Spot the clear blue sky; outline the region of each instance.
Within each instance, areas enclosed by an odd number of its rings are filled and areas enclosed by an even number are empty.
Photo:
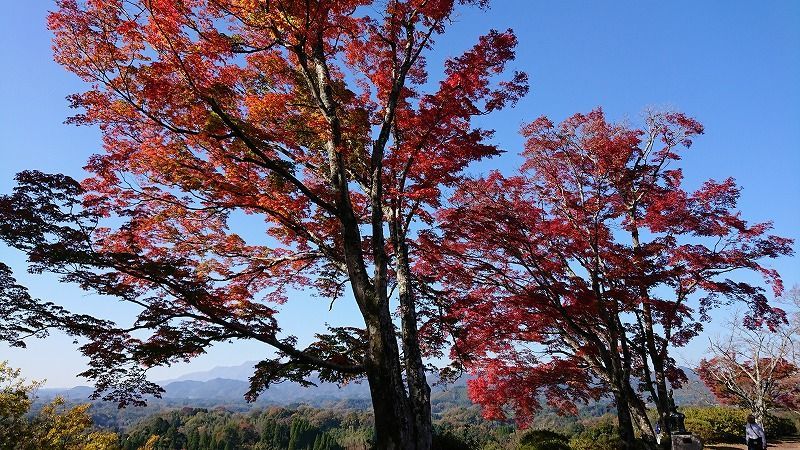
[[[442,56],[451,56],[472,45],[478,34],[492,28],[514,28],[520,42],[515,68],[526,70],[532,79],[532,92],[517,108],[486,118],[484,126],[497,129],[497,139],[510,153],[473,169],[475,173],[494,167],[510,170],[522,141],[516,133],[521,123],[545,114],[558,121],[575,112],[603,106],[610,118],[636,120],[643,109],[653,106],[677,108],[699,119],[707,128],[683,162],[688,182],[694,185],[707,178],[735,177],[744,189],[740,204],[746,218],[754,220],[774,219],[777,234],[800,240],[800,2],[793,0],[762,2],[721,0],[711,1],[563,1],[497,0],[490,12],[465,11],[447,35],[439,38],[437,51],[429,58],[433,69]],[[51,61],[50,37],[45,27],[45,11],[53,5],[47,0],[7,2],[0,19],[0,192],[7,193],[13,187],[13,173],[31,168],[80,176],[86,158],[100,148],[97,130],[63,125],[69,113],[64,96],[83,89],[78,79]],[[0,346],[0,359],[22,368],[29,378],[46,378],[50,386],[74,385],[84,363],[70,339],[57,335],[20,350]],[[54,300],[76,310],[123,317],[133,311],[115,301],[88,295],[74,287],[60,285],[51,277],[27,275],[22,255],[0,246],[0,260],[13,266],[19,279],[38,296]],[[343,323],[355,321],[355,310],[343,300],[328,314],[326,301],[299,296],[282,315],[284,328],[306,340],[322,322]],[[235,343],[214,349],[191,364],[155,371],[152,378],[162,379],[219,365],[233,365],[267,355],[267,350],[256,344]],[[800,282],[800,258],[783,258],[774,264],[789,285]],[[702,337],[679,353],[679,360],[693,361],[700,355],[708,337]],[[717,311],[717,319],[722,320],[730,311]],[[710,334],[720,330],[711,325]]]

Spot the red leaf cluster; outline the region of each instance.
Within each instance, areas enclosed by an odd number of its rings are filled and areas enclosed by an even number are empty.
[[[592,395],[598,382],[614,390],[613,378],[628,372],[646,387],[645,392],[666,403],[666,378],[679,385],[682,375],[667,352],[669,347],[682,346],[701,331],[710,311],[724,302],[743,301],[750,306],[752,322],[781,323],[784,312],[770,306],[761,286],[731,279],[728,274],[743,269],[759,272],[777,295],[782,291],[780,276],[760,261],[791,253],[791,240],[768,234],[770,223],[748,224],[736,208],[739,190],[731,178],[720,183],[710,180],[692,193],[682,186],[680,155],[704,129],[698,122],[680,113],[649,113],[643,129],[608,122],[599,108],[586,114],[577,114],[556,125],[544,116],[522,128],[526,140],[522,173],[509,177],[496,173],[460,184],[448,207],[440,212],[441,235],[427,234],[421,244],[426,261],[416,266],[421,275],[440,279],[453,305],[447,310],[452,320],[465,326],[457,333],[453,356],[462,358],[467,368],[479,376],[469,389],[473,399],[484,406],[487,417],[500,418],[510,413],[523,422],[532,416],[542,394],[552,401],[582,400]],[[549,390],[554,383],[565,389]]]

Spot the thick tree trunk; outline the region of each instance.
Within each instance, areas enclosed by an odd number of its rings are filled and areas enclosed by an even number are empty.
[[[609,387],[612,392],[616,406],[619,431],[622,442],[622,449],[637,449],[641,448],[636,438],[636,429],[640,432],[645,443],[654,443],[655,441],[652,425],[647,415],[646,405],[630,384],[630,375],[628,370],[619,370],[620,365],[624,363],[622,354],[606,353],[604,360],[603,368],[595,367],[594,371]]]
[[[629,402],[631,406],[631,412],[632,418],[644,441],[655,442],[655,433],[651,422],[647,414],[647,408],[645,403],[629,384]]]
[[[662,428],[665,432],[670,433],[676,430],[671,430],[669,417],[671,413],[670,403],[665,372],[665,370],[662,363],[659,367],[655,367],[654,372],[657,396],[655,402],[659,418],[662,422]]]
[[[346,264],[353,292],[364,319],[368,335],[368,348],[365,363],[367,378],[370,390],[375,422],[375,437],[374,448],[382,450],[417,450],[415,443],[415,416],[403,381],[401,362],[395,329],[389,309],[387,274],[387,258],[384,250],[383,217],[379,207],[374,208],[372,217],[374,277],[368,277],[359,226],[347,190],[346,175],[338,159],[340,155],[334,153],[333,165],[339,171],[332,178],[340,193],[339,205]],[[380,178],[376,175],[374,193],[376,204],[380,204]],[[379,165],[376,174],[380,173]]]
[[[614,397],[616,405],[619,431],[622,442],[622,449],[627,450],[632,450],[636,448],[636,442],[635,433],[627,390],[624,386],[613,387],[614,393]]]
[[[367,326],[369,334],[369,346],[367,362],[367,377],[370,389],[375,421],[375,437],[374,448],[384,450],[417,450],[414,440],[414,418],[410,402],[406,393],[402,378],[399,351],[393,325],[387,308],[379,313],[376,320],[370,320]]]
[[[630,355],[624,343],[617,334],[618,317],[614,313],[613,319],[609,321],[611,334],[611,338],[609,342],[610,350],[607,357],[607,363],[608,376],[615,400],[616,405],[619,431],[622,442],[622,449],[629,450],[637,448],[634,425],[634,418],[631,408],[637,398],[631,395],[633,391],[630,386]]]
[[[653,401],[655,405],[658,416],[658,421],[661,425],[660,429],[661,439],[661,449],[667,449],[671,448],[671,433],[677,430],[672,430],[670,417],[672,412],[669,391],[667,384],[665,359],[663,357],[655,341],[652,316],[648,305],[644,309],[644,320],[647,354],[653,367],[653,383],[655,387],[653,394]],[[644,364],[648,363],[645,358]]]
[[[620,433],[623,443],[623,449],[634,449],[638,447],[635,435],[634,422],[635,414],[631,411],[640,399],[631,386],[631,355],[624,326],[622,324],[620,318],[620,312],[617,304],[613,302],[611,310],[612,314],[608,318],[608,324],[611,335],[611,356],[615,394],[618,398],[617,403]]]
[[[419,345],[415,299],[411,280],[407,246],[403,238],[398,241],[397,272],[397,278],[401,319],[403,358],[405,368],[412,413],[414,417],[414,438],[417,450],[430,450],[432,442],[432,428],[430,398],[430,388],[427,382],[425,369]]]
[[[672,432],[668,418],[671,412],[670,408],[669,393],[667,384],[665,359],[662,352],[663,348],[657,344],[655,337],[654,323],[650,306],[647,302],[647,291],[642,288],[643,305],[642,310],[643,321],[642,325],[645,341],[646,352],[644,356],[648,356],[653,368],[653,375],[655,387],[655,394],[653,399],[658,413],[659,420],[662,425],[662,431],[668,434]],[[648,364],[647,358],[642,363]],[[652,380],[644,380],[649,383]]]
[[[644,370],[647,377],[643,382],[655,384],[655,389],[651,391],[658,415],[658,423],[660,423],[660,433],[662,437],[662,449],[671,446],[670,438],[672,431],[670,425],[671,410],[667,385],[666,373],[667,347],[670,333],[665,332],[664,342],[660,344],[656,342],[656,334],[652,310],[650,303],[649,288],[643,280],[645,275],[641,252],[641,245],[638,227],[636,226],[637,218],[635,212],[635,203],[630,210],[628,216],[632,224],[631,235],[636,265],[639,270],[639,276],[643,278],[639,285],[639,294],[642,305],[642,312],[640,324],[644,340],[644,347],[641,352],[643,365],[648,365],[648,357],[653,366],[653,380],[649,379],[650,375],[649,370]]]
[[[641,400],[631,385],[631,354],[628,346],[624,328],[619,317],[620,313],[615,304],[608,320],[611,336],[611,351],[610,355],[612,372],[613,388],[617,406],[619,426],[623,449],[638,449],[634,427],[641,427],[641,418],[637,411],[637,407],[641,402]]]
[[[366,373],[371,395],[375,422],[375,440],[373,448],[383,450],[417,450],[415,443],[415,418],[402,377],[402,368],[395,327],[390,314],[387,292],[385,255],[377,251],[374,258],[376,267],[374,280],[369,279],[361,250],[361,238],[352,209],[347,209],[342,221],[346,260],[352,288],[366,325],[368,336],[368,347],[365,361]]]

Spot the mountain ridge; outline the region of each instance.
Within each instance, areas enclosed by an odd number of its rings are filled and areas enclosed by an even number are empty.
[[[247,381],[254,371],[257,361],[246,361],[240,364],[229,366],[217,366],[207,370],[195,371],[173,378],[157,381],[155,382],[161,385],[179,381],[208,381],[219,378],[226,379]]]
[[[220,366],[204,371],[191,372],[176,378],[156,382],[165,389],[161,400],[168,403],[245,404],[244,395],[249,388],[249,377],[254,369],[255,362],[250,361],[234,366]],[[344,402],[367,405],[370,401],[369,387],[365,382],[342,385],[321,381],[315,376],[310,379],[317,387],[306,387],[294,382],[283,382],[271,386],[262,393],[255,404],[275,404],[280,405],[303,404],[311,406],[324,406]],[[683,368],[689,380],[683,387],[675,390],[675,400],[678,405],[716,404],[714,397],[708,389],[691,369]],[[451,398],[454,403],[469,404],[466,393],[466,382],[468,377],[463,377],[445,386],[435,384],[435,378],[430,380],[432,387],[432,394],[440,399]],[[68,400],[77,401],[86,401],[93,392],[92,386],[76,386],[71,388],[43,388],[38,391],[39,399],[48,399],[61,396]]]

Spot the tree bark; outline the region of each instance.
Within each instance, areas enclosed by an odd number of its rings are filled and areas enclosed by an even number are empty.
[[[367,379],[370,389],[375,421],[375,448],[383,450],[429,450],[429,447],[417,447],[415,443],[415,418],[403,380],[400,355],[395,327],[390,314],[387,287],[387,276],[385,255],[381,254],[375,256],[375,277],[371,281],[366,272],[365,259],[361,249],[362,241],[355,216],[349,203],[349,198],[345,197],[341,204],[348,205],[341,215],[346,261],[354,294],[364,319],[368,335],[368,349],[365,363]],[[381,234],[374,231],[383,242]]]
[[[663,345],[667,345],[666,343],[658,345],[655,339],[654,323],[650,306],[647,302],[649,295],[645,289],[641,287],[641,292],[643,303],[643,329],[645,341],[645,348],[643,364],[652,363],[652,374],[654,379],[652,381],[648,379],[643,381],[655,384],[655,394],[653,399],[658,415],[658,419],[661,424],[661,431],[668,435],[674,430],[671,430],[669,416],[671,414],[666,375],[666,368]]]
[[[363,242],[356,213],[351,202],[348,176],[340,149],[342,143],[341,126],[337,111],[339,107],[333,93],[321,35],[319,35],[311,58],[315,72],[313,77],[308,69],[308,59],[300,60],[312,94],[316,93],[320,109],[330,124],[331,136],[327,144],[330,181],[337,192],[336,204],[341,225],[347,270],[356,299],[367,326],[369,348],[365,364],[375,418],[375,447],[381,450],[430,450],[432,438],[430,395],[418,342],[416,313],[408,259],[406,237],[398,223],[390,224],[392,242],[398,251],[398,270],[404,273],[398,277],[401,311],[403,358],[401,363],[396,331],[389,308],[388,289],[388,259],[385,249],[384,223],[383,162],[396,107],[407,73],[414,61],[411,42],[407,47],[403,64],[396,76],[385,111],[384,122],[378,137],[373,143],[369,194],[372,205],[370,218],[372,233],[372,263],[368,263],[361,246]],[[372,280],[367,273],[369,264],[374,268]],[[401,375],[405,366],[408,390]],[[303,51],[297,50],[298,58],[304,58]]]
[[[656,438],[653,426],[647,414],[647,408],[645,403],[642,399],[629,383],[628,387],[629,391],[628,397],[630,405],[632,419],[641,436],[643,442],[649,446],[646,448],[658,448],[656,445]]]
[[[767,416],[767,409],[765,400],[763,392],[760,388],[756,390],[756,398],[755,407],[753,413],[757,424],[763,427],[765,426],[765,420]],[[759,385],[763,384],[762,379],[758,378]]]
[[[367,324],[369,339],[368,357],[366,362],[368,382],[370,389],[375,421],[375,437],[374,448],[390,450],[417,450],[414,440],[414,426],[412,409],[402,380],[399,351],[394,328],[387,305],[386,308],[381,308],[377,316]]]
[[[670,409],[666,375],[666,353],[668,342],[664,341],[660,346],[656,341],[653,315],[650,303],[649,289],[643,280],[645,276],[641,254],[642,250],[635,211],[636,207],[635,202],[629,211],[628,216],[631,222],[631,235],[636,265],[640,279],[639,284],[639,294],[642,305],[642,316],[639,322],[641,327],[644,340],[644,347],[641,352],[642,362],[645,366],[652,362],[654,380],[650,380],[650,370],[644,370],[645,377],[642,381],[655,384],[655,389],[651,391],[658,415],[658,421],[661,425],[660,434],[664,437],[669,437],[672,433],[669,417],[671,413]]]
[[[432,428],[430,398],[430,388],[427,382],[425,368],[421,354],[418,336],[415,300],[410,273],[410,269],[408,257],[408,249],[404,239],[400,239],[397,251],[397,278],[400,308],[402,336],[403,359],[407,381],[412,413],[414,417],[414,438],[417,449],[422,450],[430,449],[432,444]]]
[[[614,397],[616,405],[619,430],[623,450],[634,450],[636,446],[635,434],[632,417],[627,389],[621,386],[613,387],[614,393]]]

